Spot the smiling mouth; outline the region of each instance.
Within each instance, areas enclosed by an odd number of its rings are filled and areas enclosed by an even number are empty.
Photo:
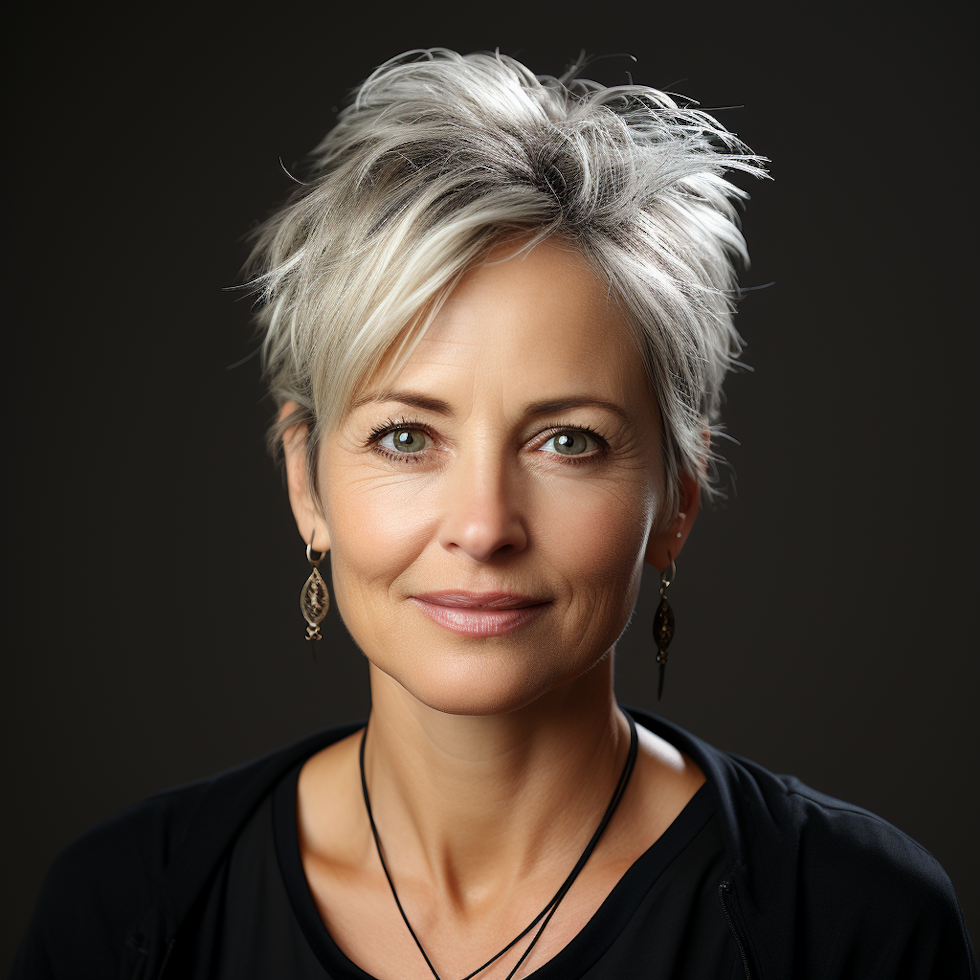
[[[535,621],[550,606],[550,602],[523,595],[495,592],[490,593],[448,592],[409,596],[411,602],[432,621],[454,632],[477,637],[485,637],[505,634]]]

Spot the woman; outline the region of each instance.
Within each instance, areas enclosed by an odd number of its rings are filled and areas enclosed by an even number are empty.
[[[309,640],[317,643],[330,600],[317,566],[329,552],[334,604],[370,664],[371,718],[328,731],[232,772],[160,795],[87,834],[55,863],[14,973],[19,976],[456,978],[974,976],[973,955],[949,881],[931,856],[879,818],[721,752],[647,713],[619,709],[612,694],[613,649],[633,611],[644,562],[661,572],[663,600],[654,627],[663,680],[673,624],[666,595],[703,494],[711,493],[721,382],[741,348],[733,323],[736,263],[747,259],[734,205],[743,194],[722,176],[733,169],[762,175],[762,162],[708,116],[643,87],[604,89],[573,77],[540,80],[511,58],[432,51],[394,59],[369,78],[316,153],[315,174],[257,234],[254,259],[266,373],[279,410],[272,443],[282,448],[293,515],[313,569],[300,597]]]

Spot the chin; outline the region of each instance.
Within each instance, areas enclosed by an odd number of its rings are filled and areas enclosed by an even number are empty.
[[[503,657],[460,657],[450,664],[440,664],[438,669],[412,672],[408,676],[397,672],[388,674],[398,685],[419,702],[434,710],[451,715],[482,716],[503,715],[523,709],[549,692],[589,672],[593,664],[586,665],[581,672],[574,674],[545,672],[540,662],[533,664],[538,669],[529,671]]]

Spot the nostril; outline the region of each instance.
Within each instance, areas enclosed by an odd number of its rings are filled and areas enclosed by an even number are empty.
[[[480,453],[465,454],[443,487],[440,543],[448,549],[459,549],[478,562],[486,562],[493,557],[513,554],[527,547],[526,516],[520,487],[515,485],[515,474],[508,469],[507,455],[498,451],[501,447],[491,447],[484,444]]]
[[[463,551],[475,560],[483,562],[495,556],[512,554],[523,550],[527,544],[527,536],[523,523],[516,514],[493,513],[489,508],[473,512],[468,519],[450,520],[444,524],[442,542],[445,547]]]

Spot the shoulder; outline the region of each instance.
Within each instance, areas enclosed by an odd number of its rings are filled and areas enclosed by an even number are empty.
[[[810,961],[822,961],[828,975],[841,975],[856,964],[885,976],[975,978],[975,959],[952,883],[939,862],[913,838],[876,814],[818,791],[791,776],[779,776],[784,792],[786,838],[756,848],[759,862],[779,865],[796,914],[794,925],[808,944]]]
[[[162,948],[189,914],[245,822],[282,776],[297,763],[363,724],[359,722],[316,733],[298,742],[210,778],[159,793],[124,810],[88,831],[62,851],[52,863],[18,954],[14,978],[99,977],[118,976],[122,963],[134,958],[154,962],[164,954]]]
[[[948,901],[954,897],[950,880],[937,860],[909,835],[874,813],[815,790],[793,776],[774,777],[784,786],[787,830],[793,835],[787,844],[793,860],[805,869],[811,881],[830,880],[846,893],[867,891],[872,888],[888,897],[888,904],[892,911],[908,910]]]
[[[948,887],[948,877],[930,853],[903,831],[868,810],[813,789],[795,776],[774,774],[758,763],[716,748],[656,716],[639,713],[647,726],[694,760],[703,771],[712,790],[726,837],[726,846],[736,864],[744,863],[751,857],[762,857],[790,867],[805,866],[816,874],[821,868],[833,867],[840,876],[860,878],[871,871],[932,888]]]
[[[881,817],[863,808],[828,795],[812,788],[794,776],[773,777],[782,785],[791,826],[796,828],[799,836],[800,858],[808,864],[830,863],[851,866],[856,874],[872,871],[894,878],[905,878],[922,885],[944,885],[948,880],[942,868],[932,855],[910,836]]]
[[[761,965],[762,975],[920,977],[975,978],[975,960],[953,887],[941,864],[913,838],[874,813],[811,788],[794,776],[778,775],[745,758],[715,748],[655,716],[644,716],[644,725],[651,721],[656,732],[695,760],[707,777],[731,865],[726,881],[736,921],[741,922],[745,941]]]
[[[753,763],[733,757],[749,771],[761,791],[760,799],[741,807],[740,816],[746,836],[746,852],[785,865],[801,882],[834,884],[839,895],[875,889],[887,896],[890,909],[895,912],[904,906],[910,909],[954,898],[950,880],[937,860],[918,842],[885,819],[865,809],[816,790],[794,776],[773,774]],[[763,836],[752,831],[761,826],[767,831]]]
[[[785,954],[804,958],[813,976],[868,975],[917,978],[941,976],[966,980],[976,976],[975,959],[952,883],[939,862],[913,838],[878,815],[813,789],[794,776],[778,776],[744,760],[739,760],[761,789],[760,799],[739,812],[746,837],[743,866],[736,874],[746,906],[757,913],[762,947],[783,948]],[[764,835],[753,832],[760,826],[766,828]]]
[[[210,783],[205,781],[165,791],[123,810],[89,830],[60,852],[48,870],[27,934],[22,942],[14,972],[14,977],[103,977],[116,975],[126,940],[142,911],[152,902],[161,876],[179,846]]]

